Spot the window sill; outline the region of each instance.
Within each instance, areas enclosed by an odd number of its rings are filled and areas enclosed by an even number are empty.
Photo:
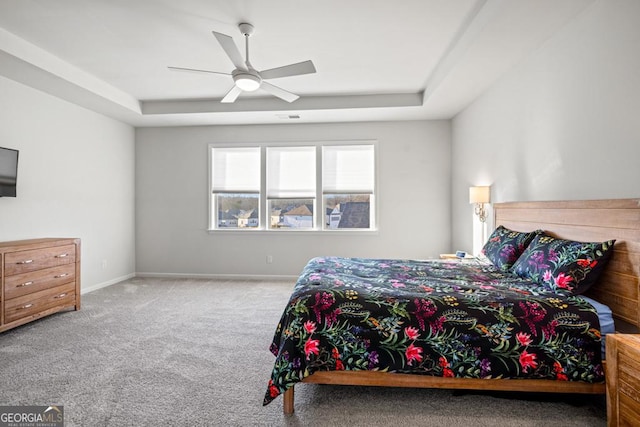
[[[324,236],[331,235],[341,236],[348,235],[378,235],[380,231],[376,229],[368,230],[319,230],[315,229],[311,230],[285,230],[281,229],[277,230],[251,229],[230,229],[226,230],[222,229],[210,229],[206,231],[210,234],[236,234],[240,233],[244,234],[271,235],[286,235],[290,234],[299,235],[320,235]]]

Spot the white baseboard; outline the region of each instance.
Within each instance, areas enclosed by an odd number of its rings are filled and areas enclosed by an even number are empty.
[[[287,275],[251,275],[229,274],[203,274],[181,273],[165,273],[143,272],[137,272],[134,277],[149,278],[175,278],[198,279],[227,280],[244,280],[267,281],[291,281],[295,282],[299,276]]]
[[[115,284],[135,277],[148,278],[200,279],[221,280],[266,281],[289,281],[294,283],[299,276],[279,275],[247,275],[225,274],[202,274],[180,273],[162,273],[140,272],[138,273],[133,273],[91,286],[81,288],[81,294],[87,293]]]
[[[100,283],[87,287],[81,286],[81,294],[83,294],[97,290],[129,279],[136,276],[135,272],[127,275],[123,276],[104,282]]]

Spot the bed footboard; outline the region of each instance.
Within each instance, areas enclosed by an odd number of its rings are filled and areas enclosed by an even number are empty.
[[[390,387],[419,388],[456,389],[495,391],[533,392],[542,393],[606,394],[605,383],[591,383],[576,381],[562,381],[542,379],[488,379],[444,377],[391,373],[375,371],[319,371],[310,376],[303,379],[302,383],[309,383],[335,385],[377,386]],[[283,394],[283,414],[294,414],[294,385]]]

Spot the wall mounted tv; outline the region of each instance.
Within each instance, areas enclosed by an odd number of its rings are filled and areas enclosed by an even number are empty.
[[[18,162],[18,150],[0,147],[0,197],[16,197],[17,172]]]

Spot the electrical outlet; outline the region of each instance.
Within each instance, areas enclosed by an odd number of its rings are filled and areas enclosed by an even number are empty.
[[[273,256],[271,255],[267,255],[266,259],[266,263],[268,264],[272,264],[273,262]]]
[[[102,268],[102,269],[106,269],[107,267],[107,260],[105,259],[103,259],[101,264]]]

